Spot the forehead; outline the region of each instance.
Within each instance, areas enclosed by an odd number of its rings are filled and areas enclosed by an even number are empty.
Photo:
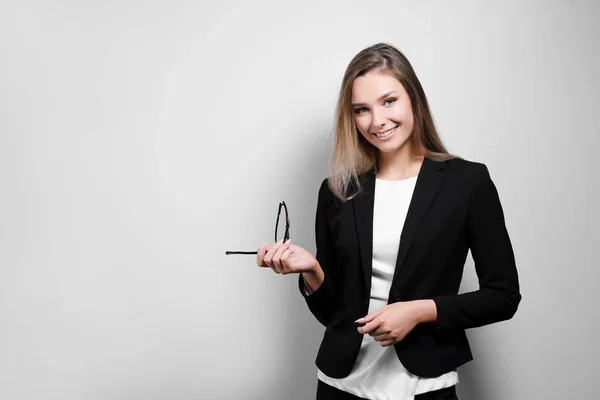
[[[352,102],[374,102],[380,96],[390,91],[397,91],[399,94],[404,93],[404,86],[393,76],[390,73],[377,71],[372,71],[364,75],[355,79],[352,88]]]

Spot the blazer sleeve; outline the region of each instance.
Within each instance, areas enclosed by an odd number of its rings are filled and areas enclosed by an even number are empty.
[[[513,250],[505,224],[504,216],[498,193],[485,164],[477,163],[474,169],[473,183],[470,194],[466,227],[468,244],[474,261],[480,288],[476,291],[455,295],[438,296],[433,298],[437,308],[437,326],[442,327],[468,329],[510,319],[515,314],[521,299],[517,270]]]
[[[334,295],[334,291],[335,271],[337,267],[337,258],[332,236],[327,221],[327,211],[333,195],[329,189],[327,179],[324,179],[319,190],[317,204],[315,223],[316,258],[324,273],[324,280],[320,286],[312,293],[305,291],[305,283],[302,274],[299,274],[299,289],[307,304],[309,309],[320,323],[327,326],[330,319]]]

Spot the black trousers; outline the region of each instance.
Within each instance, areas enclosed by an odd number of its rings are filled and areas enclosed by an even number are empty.
[[[366,400],[349,393],[348,393],[326,384],[320,380],[318,380],[316,399],[320,400]],[[456,389],[455,385],[450,387],[433,391],[416,395],[414,400],[458,400],[456,393]]]

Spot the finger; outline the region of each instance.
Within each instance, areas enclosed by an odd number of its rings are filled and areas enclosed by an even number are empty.
[[[279,273],[276,269],[273,263],[272,259],[279,246],[281,241],[273,244],[268,250],[263,259],[266,265],[270,267],[274,272]]]
[[[371,323],[375,322],[377,323],[377,327],[369,333],[373,336],[383,335],[387,335],[391,333],[390,328],[389,330],[389,325],[385,323],[385,321],[380,318],[378,318]]]
[[[260,267],[267,267],[263,260],[266,252],[266,247],[264,243],[263,242],[257,252],[257,265]]]
[[[386,328],[385,330],[382,323],[378,323],[380,324],[373,330],[369,333],[369,334],[374,337],[376,336],[387,335],[390,333]]]
[[[289,240],[287,241],[282,243],[277,250],[273,257],[273,263],[275,267],[279,273],[285,274],[285,271],[281,263],[281,257],[284,251],[288,249],[289,247]]]
[[[371,321],[381,314],[383,310],[384,309],[380,309],[368,314],[368,315],[357,320],[354,322],[358,322],[360,324],[365,324]]]
[[[358,328],[358,331],[361,333],[365,334],[369,334],[377,329],[379,325],[379,320],[375,320],[368,323],[363,326]]]
[[[381,326],[379,326],[370,332],[369,331],[369,335],[374,336],[372,337],[379,336],[386,334],[386,332],[381,329]]]
[[[375,341],[380,341],[392,340],[392,337],[387,333],[381,333],[383,334],[379,334],[372,336]]]
[[[292,250],[288,247],[283,253],[280,259],[280,260],[284,274],[295,272],[289,265],[289,261],[290,257],[292,254]]]
[[[394,340],[387,340],[380,342],[380,344],[383,348],[384,347],[390,346],[396,343],[396,341]]]

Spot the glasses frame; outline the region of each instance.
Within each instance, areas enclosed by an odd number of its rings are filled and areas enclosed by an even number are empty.
[[[285,229],[283,240],[284,242],[290,239],[290,232],[289,234],[290,226],[290,222],[288,210],[287,206],[284,200],[279,203],[277,217],[275,227],[275,232],[274,239],[276,243],[277,241],[278,227],[282,209],[285,211],[285,216],[286,220]],[[243,255],[254,255],[258,254],[258,251],[226,251],[225,254],[228,255],[242,254]]]

